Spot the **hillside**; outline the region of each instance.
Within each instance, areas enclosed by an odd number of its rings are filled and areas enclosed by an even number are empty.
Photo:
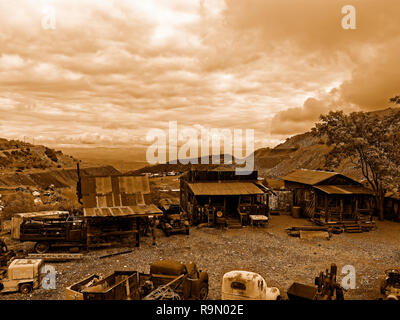
[[[62,151],[58,151],[44,146],[36,145],[16,140],[8,140],[0,138],[0,168],[1,172],[22,172],[26,170],[33,170],[37,169],[41,170],[55,168],[73,167],[76,160],[71,156],[62,154]]]
[[[128,172],[125,174],[132,174],[155,173],[160,173],[173,172],[171,171],[178,172],[184,172],[190,170],[191,168],[197,170],[210,170],[218,168],[231,168],[235,166],[232,164],[223,164],[224,160],[224,155],[216,155],[208,157],[209,164],[202,164],[202,158],[197,159],[198,164],[193,164],[185,165],[178,162],[177,164],[172,164],[168,163],[164,164],[149,165],[140,169]],[[219,156],[221,164],[212,164]],[[232,161],[234,162],[234,157],[232,157]]]
[[[296,135],[288,139],[283,143],[273,148],[264,148],[256,150],[254,154],[255,158],[255,167],[263,177],[274,179],[278,179],[283,176],[296,169],[304,168],[318,170],[316,169],[327,170],[325,159],[327,154],[331,151],[333,147],[328,147],[325,143],[325,139],[313,136],[310,131],[307,133]],[[360,180],[364,179],[361,172],[346,158],[335,170]],[[400,110],[399,108],[389,108],[370,112],[369,114],[377,115],[383,117]]]
[[[311,132],[308,132],[290,137],[283,143],[273,148],[263,148],[259,149],[254,152],[255,169],[259,171],[259,176],[274,180],[278,180],[283,176],[294,170],[301,168],[319,170],[329,170],[326,165],[326,157],[333,147],[326,146],[326,139],[313,136]],[[191,168],[200,170],[211,169],[222,167],[234,167],[234,165],[206,165],[158,164],[160,165],[149,166],[130,172],[137,174],[148,172],[149,173],[159,173],[173,171],[184,172]],[[347,175],[351,176],[359,180],[364,179],[361,173],[347,158],[335,170]],[[375,111],[368,113],[383,117],[400,110],[399,108],[389,108]],[[221,163],[223,163],[222,155],[221,157]]]
[[[65,155],[62,151],[58,151],[44,146],[35,145],[16,140],[8,140],[0,138],[0,188],[6,189],[10,189],[18,187],[28,187],[44,189],[52,184],[57,188],[75,187],[77,181],[76,164],[78,160],[69,155]],[[104,175],[119,174],[120,172],[113,167],[105,165],[93,167],[84,162],[82,165],[82,175]]]

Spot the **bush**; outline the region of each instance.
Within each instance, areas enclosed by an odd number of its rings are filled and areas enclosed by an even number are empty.
[[[52,149],[46,148],[45,153],[48,158],[54,162],[57,162],[58,160],[56,153]]]
[[[14,194],[13,194],[7,199],[5,207],[3,211],[3,218],[7,219],[11,219],[12,215],[16,213],[20,213],[37,211],[34,202],[34,198],[31,194],[22,192],[18,192]]]

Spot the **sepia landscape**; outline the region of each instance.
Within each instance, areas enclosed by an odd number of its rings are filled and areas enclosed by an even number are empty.
[[[172,0],[132,1],[0,0],[0,266],[0,300],[398,300],[400,296],[400,127],[400,66],[399,1],[389,0],[384,4],[371,0],[354,1],[286,0]]]

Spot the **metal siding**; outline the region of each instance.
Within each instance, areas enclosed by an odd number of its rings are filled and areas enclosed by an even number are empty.
[[[119,184],[120,192],[123,193],[129,194],[142,193],[150,193],[150,188],[148,178],[145,176],[121,176],[123,177],[119,177]]]
[[[96,177],[95,180],[96,191],[94,191],[98,194],[107,194],[112,192],[112,188],[111,177]]]

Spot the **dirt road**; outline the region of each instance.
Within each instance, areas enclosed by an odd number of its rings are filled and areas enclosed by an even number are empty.
[[[265,228],[254,228],[250,227],[230,230],[203,229],[192,228],[189,237],[185,235],[175,235],[167,238],[157,229],[158,238],[156,247],[151,245],[151,238],[144,238],[141,247],[128,254],[102,259],[97,258],[108,252],[119,250],[122,248],[91,251],[80,262],[50,263],[57,269],[57,290],[40,289],[28,296],[17,294],[1,295],[0,299],[64,299],[65,287],[93,273],[105,275],[117,269],[128,269],[149,272],[149,264],[160,259],[174,259],[184,262],[195,261],[199,268],[208,272],[210,277],[209,299],[219,299],[222,276],[226,272],[237,269],[257,272],[264,276],[269,286],[277,286],[281,291],[282,297],[286,299],[286,291],[294,281],[312,284],[315,276],[335,262],[338,266],[339,280],[343,277],[340,273],[344,265],[353,265],[356,270],[356,289],[347,291],[345,295],[345,299],[377,299],[379,295],[379,283],[385,269],[399,266],[400,256],[400,223],[388,222],[377,222],[378,230],[367,233],[334,235],[330,240],[307,240],[289,237],[284,229],[291,226],[309,225],[305,219],[294,219],[288,216],[273,216],[269,225]]]

